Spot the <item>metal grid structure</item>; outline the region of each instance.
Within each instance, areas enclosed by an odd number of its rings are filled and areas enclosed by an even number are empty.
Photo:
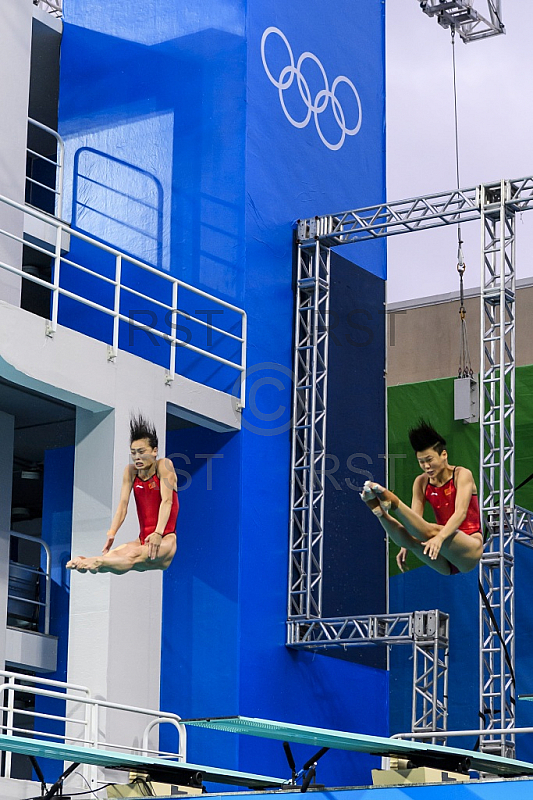
[[[446,730],[447,724],[448,702],[449,616],[438,610],[389,614],[366,615],[346,618],[313,619],[306,621],[289,620],[288,625],[288,643],[293,647],[319,650],[323,648],[405,644],[412,646],[413,674],[412,719],[412,730],[442,732]]]
[[[530,548],[533,549],[533,512],[530,511],[520,506],[515,506],[515,542]]]
[[[330,249],[317,243],[310,248],[299,247],[296,293],[293,414],[291,460],[291,512],[290,535],[289,598],[288,615],[290,619],[320,617],[322,608],[322,564],[325,486],[326,425],[329,291],[330,283]]]
[[[487,9],[486,16],[481,15],[473,6],[473,0],[418,0],[423,11],[430,17],[436,17],[440,25],[445,28],[455,28],[465,43],[505,33],[505,29],[501,17],[501,0],[484,0],[483,5]]]
[[[481,737],[480,746],[482,750],[514,758],[515,743],[513,734],[490,734],[491,729],[515,728],[514,674],[514,550],[515,528],[514,492],[515,342],[515,209],[508,201],[513,190],[509,182],[502,181],[499,186],[481,187],[479,197],[483,236],[483,258],[481,291],[482,371],[480,443],[481,483],[479,488],[481,516],[484,521],[487,540],[480,564],[480,581],[491,608],[491,614],[480,598],[480,711],[486,733]]]
[[[487,551],[480,566],[480,578],[501,634],[501,639],[490,613],[482,607],[481,708],[487,733],[481,740],[483,749],[509,756],[514,750],[514,737],[489,732],[513,727],[512,674],[514,659],[514,609],[513,554],[514,540],[526,543],[533,541],[533,514],[525,509],[514,510],[514,429],[515,319],[514,218],[517,213],[533,208],[533,177],[529,176],[510,181],[502,181],[464,190],[456,190],[301,220],[298,224],[298,298],[296,318],[295,382],[293,428],[293,459],[291,523],[291,558],[289,588],[289,632],[293,621],[306,617],[309,630],[322,630],[321,607],[323,504],[321,510],[319,535],[295,538],[305,511],[323,501],[323,487],[316,473],[317,484],[303,481],[296,468],[305,464],[317,471],[324,439],[312,438],[309,432],[318,403],[321,429],[325,432],[326,402],[326,376],[322,373],[320,386],[313,382],[313,342],[320,341],[322,369],[327,372],[327,326],[315,331],[309,328],[324,317],[312,318],[302,305],[303,289],[314,279],[314,292],[319,297],[319,267],[326,265],[323,276],[325,292],[329,286],[328,247],[478,219],[483,219],[483,271],[481,295],[482,329],[481,505],[486,518],[489,538]],[[323,639],[322,647],[339,646],[346,632],[347,617]],[[315,648],[308,635],[296,644],[289,634],[288,644]],[[429,669],[427,664],[415,669],[415,679]],[[310,552],[310,543],[317,539],[321,545]],[[314,603],[300,599],[313,595]],[[322,489],[317,495],[315,485]],[[303,347],[307,348],[304,362]]]

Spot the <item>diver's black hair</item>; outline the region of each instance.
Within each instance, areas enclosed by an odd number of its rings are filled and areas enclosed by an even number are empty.
[[[408,433],[410,442],[415,452],[420,452],[429,449],[434,449],[440,455],[446,446],[446,440],[425,420],[421,418],[415,427],[411,428]]]
[[[140,412],[138,415],[130,417],[130,444],[141,439],[147,439],[151,448],[155,448],[158,447],[158,437],[154,425],[144,418]]]

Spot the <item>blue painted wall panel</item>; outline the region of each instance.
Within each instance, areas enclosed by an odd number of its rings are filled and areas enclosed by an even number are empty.
[[[245,74],[244,11],[241,2],[186,7],[167,0],[149,3],[143,8],[142,25],[133,9],[127,13],[116,3],[97,3],[89,15],[84,0],[66,2],[62,52],[59,127],[66,143],[65,213],[76,229],[112,245],[166,273],[239,305],[243,303]],[[111,323],[104,315],[70,300],[63,300],[59,322],[111,343]],[[238,376],[234,373],[178,350],[180,372],[227,392]],[[168,345],[136,330],[133,335],[122,325],[120,346],[163,366],[168,366]],[[126,293],[120,311],[165,333],[170,330],[164,311]],[[101,254],[93,250],[88,259],[85,246],[73,239],[69,258],[107,275]],[[78,275],[75,281],[82,293],[98,291],[108,307],[110,287]],[[192,342],[228,358],[227,350],[216,341],[206,342],[204,332],[188,325]],[[161,298],[151,279],[143,279],[143,292],[171,304],[168,289]],[[220,327],[232,331],[231,313],[225,312]],[[194,310],[210,308],[205,300],[194,299]]]
[[[177,529],[178,551],[170,569],[164,573],[161,686],[161,708],[173,710],[182,717],[232,714],[238,711],[239,659],[239,550],[240,508],[239,487],[241,466],[239,437],[195,427],[167,433],[166,454],[172,459],[178,475],[180,507]],[[208,745],[206,749],[212,764],[236,763],[236,744],[224,738],[216,749]],[[206,732],[199,729],[189,731],[189,759],[199,764],[205,752]],[[161,742],[174,742],[174,732],[163,729]]]
[[[293,322],[292,243],[287,230],[291,219],[383,200],[383,6],[379,1],[359,4],[342,3],[325,19],[321,3],[308,3],[305,8],[271,2],[248,3],[247,26],[248,64],[246,270],[246,304],[250,325],[249,364],[254,373],[249,376],[249,404],[243,415],[243,463],[254,467],[243,470],[241,637],[241,674],[251,677],[241,681],[241,713],[289,720],[304,719],[315,724],[354,730],[366,723],[375,730],[387,730],[386,674],[336,660],[287,651],[283,644],[286,609],[287,537],[289,522],[291,378]],[[297,77],[285,93],[274,86],[267,72],[279,82],[290,73],[291,58],[286,41],[292,50],[294,66],[303,52],[313,53],[323,66],[330,89],[337,76],[345,75],[360,89],[364,121],[358,134],[346,137],[340,150],[329,149],[319,136],[313,113],[304,127],[295,127],[283,112],[282,100],[294,120],[305,120],[307,113],[297,89]],[[329,754],[321,775],[334,784],[369,778],[368,765],[360,762],[356,774],[338,754]],[[301,68],[300,82],[304,73],[315,105],[325,100],[325,81],[316,60],[308,57]],[[265,743],[241,742],[241,754],[258,767]],[[317,116],[332,143],[340,131],[330,108]],[[364,267],[383,277],[384,251],[382,247]],[[282,756],[270,749],[272,763],[282,765]],[[351,100],[343,94],[346,110]],[[352,694],[354,684],[363,691]]]
[[[169,433],[167,447],[183,479],[176,560],[164,577],[164,618],[161,705],[185,716],[239,713],[382,734],[387,732],[387,676],[384,671],[312,654],[290,652],[285,646],[288,546],[293,313],[293,223],[296,218],[379,202],[384,198],[384,8],[382,0],[341,1],[331,15],[318,0],[300,6],[282,5],[272,0],[205,0],[199,5],[150,0],[142,10],[111,0],[87,7],[85,0],[66,0],[59,129],[67,140],[68,163],[74,177],[68,190],[75,225],[94,236],[247,309],[249,328],[247,405],[240,434],[223,436],[196,427]],[[285,768],[281,749],[196,730],[190,734],[190,758],[231,767],[252,767],[266,772]],[[322,774],[329,784],[369,780],[369,759],[329,753]],[[358,246],[357,263],[380,281],[385,275],[385,246]],[[307,53],[287,90],[279,91],[272,83],[291,62],[285,39],[292,51],[295,68],[301,54]],[[183,358],[193,377],[226,385],[231,378]],[[163,349],[136,337],[133,352],[163,364]],[[107,332],[90,315],[73,320],[73,313],[63,321]],[[207,488],[207,453],[224,456],[212,461],[212,486]],[[296,127],[283,112],[283,103],[292,119],[308,122]]]
[[[67,681],[70,575],[65,566],[71,555],[72,506],[74,467],[74,446],[45,450],[43,494],[42,538],[49,545],[51,552],[51,600],[50,633],[58,638],[58,663],[56,672],[43,677],[60,681]],[[35,710],[40,713],[65,715],[65,703],[54,699],[37,696],[35,700]],[[57,762],[42,758],[39,763],[47,781],[53,783],[57,778]],[[60,722],[48,720],[40,720],[39,729],[51,733],[64,734],[64,725]]]

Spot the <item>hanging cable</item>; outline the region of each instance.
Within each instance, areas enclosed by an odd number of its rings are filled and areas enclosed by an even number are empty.
[[[473,377],[473,373],[469,351],[466,318],[466,309],[464,303],[464,290],[463,279],[466,266],[464,259],[462,247],[463,243],[460,221],[457,226],[458,245],[457,250],[457,268],[460,278],[460,353],[458,373],[458,378]],[[455,44],[455,26],[451,25],[451,33],[453,78],[454,110],[455,150],[456,184],[457,190],[460,190],[459,146],[457,90]]]

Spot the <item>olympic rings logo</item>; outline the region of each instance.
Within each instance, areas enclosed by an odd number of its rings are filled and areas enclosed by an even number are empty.
[[[311,52],[302,52],[295,66],[294,56],[288,40],[281,30],[275,27],[268,27],[263,33],[261,43],[261,55],[264,68],[269,80],[278,90],[281,107],[288,121],[296,128],[305,128],[313,116],[316,128],[320,138],[324,145],[331,150],[338,150],[343,146],[346,136],[353,136],[357,134],[362,124],[362,107],[359,95],[352,81],[342,75],[335,78],[330,88],[328,79],[324,67],[318,58]],[[267,64],[265,53],[267,38],[272,35],[276,35],[282,40],[287,50],[289,64],[283,68],[277,78],[272,73]],[[357,124],[352,128],[347,128],[344,110],[339,100],[336,96],[336,91],[340,84],[346,84],[352,92],[357,106]],[[292,85],[295,79],[301,98],[306,108],[306,113],[303,119],[297,120],[289,112],[285,104],[284,94]],[[338,141],[333,143],[327,140],[322,131],[319,116],[328,108],[330,101],[334,118],[340,129],[340,137]],[[302,72],[302,65],[309,60],[313,62],[318,66],[325,86],[312,98],[309,85]]]

